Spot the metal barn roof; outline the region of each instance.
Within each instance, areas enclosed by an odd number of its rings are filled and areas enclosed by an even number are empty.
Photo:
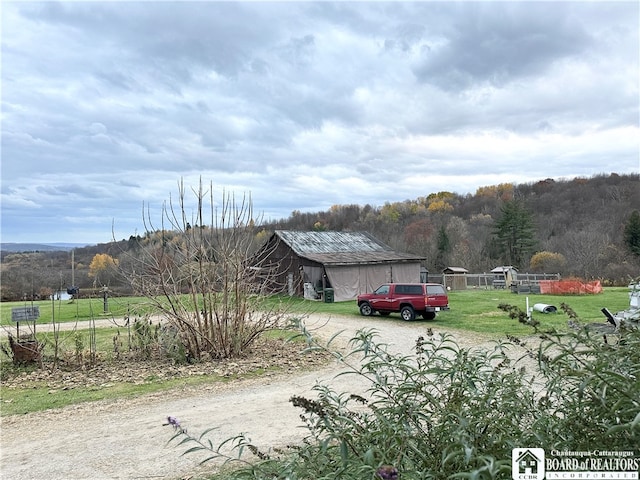
[[[309,232],[297,231],[278,230],[274,233],[283,241],[299,256],[322,264],[345,265],[364,263],[414,262],[423,260],[423,257],[395,251],[366,232],[347,232],[327,231],[319,232],[313,231]]]
[[[505,273],[512,270],[517,272],[517,268],[516,268],[512,266],[498,266],[491,270],[491,273]]]
[[[468,273],[470,272],[466,269],[462,267],[448,266],[450,267],[446,267],[443,271],[444,273],[461,274]]]

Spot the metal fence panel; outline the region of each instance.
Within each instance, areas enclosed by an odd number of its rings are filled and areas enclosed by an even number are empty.
[[[429,273],[428,278],[429,282],[440,283],[452,289],[475,288],[491,289],[495,288],[494,282],[497,276],[493,273],[476,273],[454,274],[435,274]],[[540,280],[558,280],[561,278],[559,274],[533,273],[517,273],[517,279],[513,282],[519,285],[537,284]],[[460,280],[464,277],[464,281]]]

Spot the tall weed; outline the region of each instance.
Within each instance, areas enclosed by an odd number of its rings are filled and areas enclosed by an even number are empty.
[[[316,398],[292,397],[291,403],[301,410],[308,433],[303,444],[266,455],[243,436],[223,443],[233,446],[228,453],[179,427],[172,439],[183,445],[196,444],[187,452],[204,451],[208,455],[204,461],[243,462],[224,473],[222,478],[241,479],[435,479],[464,478],[487,479],[511,478],[511,449],[519,447],[536,447],[560,450],[621,449],[640,448],[640,329],[621,330],[604,342],[603,334],[574,320],[572,330],[567,333],[548,332],[529,339],[534,347],[513,336],[509,342],[498,342],[488,349],[460,348],[451,336],[430,334],[417,339],[413,355],[391,354],[386,345],[378,341],[375,331],[361,331],[352,339],[349,354],[332,353],[346,366],[342,375],[352,375],[367,382],[367,397],[336,391],[326,384],[315,386]],[[328,345],[320,345],[303,329],[311,348],[331,351]],[[247,450],[254,453],[254,461],[248,462],[241,454]]]

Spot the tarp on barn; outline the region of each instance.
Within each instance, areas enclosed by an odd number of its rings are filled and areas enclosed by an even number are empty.
[[[577,280],[540,280],[539,282],[541,294],[551,294],[560,295],[575,294],[579,295],[588,294],[595,294],[602,293],[602,288],[601,283],[599,280],[588,282],[584,282]]]
[[[420,279],[420,262],[415,263],[377,264],[362,264],[333,266],[325,265],[325,270],[330,282],[334,289],[335,301],[352,300],[359,294],[373,291],[382,284],[390,282],[398,282],[417,283]]]

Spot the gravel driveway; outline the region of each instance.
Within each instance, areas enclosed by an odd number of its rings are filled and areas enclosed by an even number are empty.
[[[162,425],[168,415],[176,416],[189,431],[196,434],[210,427],[219,428],[211,438],[215,443],[245,431],[257,446],[266,450],[272,446],[283,446],[301,439],[306,434],[299,417],[300,411],[288,402],[292,395],[316,396],[310,391],[317,381],[329,382],[337,389],[359,393],[350,376],[334,377],[341,369],[339,365],[332,364],[322,369],[293,376],[278,374],[251,379],[155,394],[128,400],[88,403],[45,412],[3,418],[0,443],[1,451],[1,478],[5,480],[48,479],[173,479],[198,477],[198,454],[180,456],[184,448],[166,444],[173,431]],[[390,344],[395,351],[408,353],[412,351],[417,337],[424,334],[430,326],[436,334],[447,330],[443,323],[423,321],[407,323],[396,317],[333,317],[310,315],[306,322],[310,328],[317,328],[318,337],[328,338],[336,332],[344,330],[339,339],[345,342],[360,328],[376,328],[379,332],[381,341]],[[462,347],[482,344],[489,339],[478,334],[450,331]]]

